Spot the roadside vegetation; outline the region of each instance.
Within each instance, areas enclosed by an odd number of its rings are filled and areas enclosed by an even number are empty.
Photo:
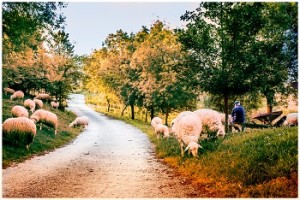
[[[54,129],[49,127],[45,125],[42,126],[42,130],[39,130],[39,124],[37,127],[37,134],[28,151],[23,145],[19,147],[3,144],[2,149],[2,168],[5,168],[14,164],[14,163],[18,163],[30,158],[36,155],[41,155],[53,150],[56,148],[63,146],[71,141],[82,131],[80,127],[74,128],[70,128],[68,125],[76,118],[75,114],[69,111],[60,111],[62,110],[52,108],[49,104],[45,103],[43,109],[49,110],[57,115],[59,120],[58,133],[57,135],[54,135]],[[2,105],[2,122],[11,117],[11,108],[15,105],[22,105],[23,101],[19,100],[13,101],[9,100],[9,96],[3,96]]]
[[[205,188],[205,193],[209,192],[212,197],[255,197],[259,198],[266,197],[298,197],[298,127],[284,127],[268,129],[247,129],[245,133],[232,133],[228,135],[223,139],[214,139],[201,141],[200,143],[203,149],[199,149],[199,158],[195,158],[187,154],[182,158],[180,154],[180,146],[176,139],[172,137],[168,139],[157,139],[153,129],[147,121],[147,123],[140,120],[132,120],[128,117],[122,117],[109,113],[105,114],[120,119],[137,127],[146,134],[154,145],[158,157],[163,159],[166,164],[173,167],[182,175],[189,177],[195,185],[202,189]]]

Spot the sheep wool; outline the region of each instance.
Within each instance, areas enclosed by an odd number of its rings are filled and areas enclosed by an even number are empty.
[[[28,118],[29,116],[29,114],[26,108],[22,106],[16,105],[15,107],[14,105],[11,111],[12,117],[24,117]]]
[[[33,113],[35,109],[36,105],[34,101],[30,99],[26,99],[24,102],[24,107],[28,109],[31,109],[29,110]]]
[[[38,109],[44,108],[43,107],[43,101],[35,98],[32,100],[35,102],[37,110]]]
[[[298,113],[291,113],[286,116],[286,120],[284,121],[283,126],[297,126],[298,124]]]
[[[155,128],[155,132],[158,140],[160,137],[161,134],[164,138],[168,138],[169,136],[169,128],[165,125],[161,124],[157,124]]]
[[[151,126],[155,128],[157,124],[162,124],[163,123],[161,118],[157,117],[154,117],[151,121]]]
[[[57,109],[59,106],[59,102],[55,102],[53,101],[50,103],[52,107]]]
[[[191,113],[194,113],[190,111],[184,111],[180,113],[176,118],[172,120],[171,125],[171,133],[174,133],[175,132],[177,123],[176,122],[182,118],[182,117]]]
[[[200,109],[193,112],[198,115],[198,116],[201,120],[203,127],[203,131],[204,133],[211,132],[217,132],[217,134],[216,134],[219,138],[219,136],[224,137],[225,135],[224,125],[222,123],[221,117],[219,112],[216,111],[211,109]]]
[[[225,113],[219,113],[220,115],[221,120],[222,124],[225,124]],[[229,113],[228,118],[228,124],[231,124],[232,122],[232,117]]]
[[[188,147],[185,149],[192,153],[194,157],[198,157],[198,149],[200,146],[198,143],[199,138],[202,130],[202,124],[198,117],[195,113],[189,111],[185,111],[184,113],[179,114],[179,115],[174,122],[173,127],[174,133],[176,138],[180,144],[181,150],[181,155],[183,158],[184,154],[183,148],[185,145]],[[195,143],[199,145],[195,145],[195,144]],[[194,147],[196,146],[197,148]]]
[[[51,99],[50,95],[45,93],[40,93],[42,94],[38,94],[35,98],[41,100],[50,100]]]
[[[5,95],[10,94],[14,94],[15,92],[16,91],[8,87],[5,87],[4,90]]]
[[[25,98],[24,97],[24,93],[20,90],[18,91],[17,91],[10,96],[10,100],[21,99]]]
[[[37,123],[40,123],[40,131],[42,128],[42,124],[44,124],[54,128],[55,130],[55,135],[57,134],[58,120],[57,115],[49,111],[44,110],[42,109],[38,109],[40,110],[36,110],[31,116],[30,119],[34,120],[36,124]]]
[[[33,121],[25,117],[19,117],[17,118],[9,118],[5,120],[2,126],[3,136],[3,141],[4,143],[8,143],[14,145],[25,145],[28,150],[36,134],[36,126]]]
[[[73,127],[79,125],[83,125],[85,129],[86,127],[89,123],[89,118],[86,116],[80,116],[82,117],[77,117],[73,122],[69,124],[69,127]]]

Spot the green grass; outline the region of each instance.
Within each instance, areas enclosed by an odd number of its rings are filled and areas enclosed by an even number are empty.
[[[36,155],[41,155],[53,150],[66,144],[71,141],[82,131],[80,127],[74,128],[67,127],[77,116],[71,112],[67,111],[62,111],[55,109],[51,108],[49,104],[44,104],[43,109],[49,110],[57,115],[59,120],[58,133],[57,135],[54,135],[54,129],[45,125],[42,126],[42,130],[39,130],[39,125],[37,125],[37,134],[28,151],[24,146],[14,146],[3,144],[2,151],[2,167],[5,168],[14,164],[15,163],[23,162],[25,160]],[[11,108],[15,105],[23,105],[21,100],[10,101],[8,96],[3,95],[2,106],[2,122],[6,119],[11,117]]]
[[[124,117],[114,116],[135,126],[148,135],[150,141],[154,144],[157,155],[161,158],[169,165],[177,169],[183,175],[190,177],[195,185],[204,186],[215,197],[296,197],[298,196],[298,134],[298,127],[294,127],[290,128],[284,127],[273,129],[260,129],[252,130],[248,128],[245,133],[233,133],[222,139],[218,139],[204,140],[200,142],[203,149],[199,149],[199,158],[194,158],[190,155],[186,155],[182,158],[180,155],[180,150],[179,143],[173,138],[157,140],[153,128],[147,123],[137,120],[132,120]]]

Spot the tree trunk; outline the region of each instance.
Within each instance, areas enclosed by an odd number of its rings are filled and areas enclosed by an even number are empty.
[[[154,109],[155,108],[151,107],[150,113],[151,121],[154,117]]]
[[[166,112],[165,121],[165,125],[168,126],[168,123],[169,111],[170,110],[169,107],[167,107]]]
[[[122,109],[121,116],[124,116],[124,113],[128,105],[124,105],[126,106]]]
[[[266,95],[267,101],[267,113],[271,113],[272,112],[274,95],[272,94],[268,94],[270,95]]]
[[[229,109],[228,102],[228,95],[226,92],[224,95],[224,105],[225,109],[224,107],[225,113],[225,131],[227,134],[229,129],[228,126],[228,109],[229,111],[228,107]]]
[[[110,112],[110,102],[111,101],[107,100],[108,105],[107,110],[107,112]]]
[[[134,107],[133,103],[131,106],[130,104],[131,110],[131,119],[134,120],[135,118]]]

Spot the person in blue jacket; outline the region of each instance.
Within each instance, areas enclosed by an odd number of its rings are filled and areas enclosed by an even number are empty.
[[[243,132],[245,127],[245,111],[243,107],[239,101],[235,101],[234,103],[234,107],[231,114],[232,115],[232,119],[233,127]]]

